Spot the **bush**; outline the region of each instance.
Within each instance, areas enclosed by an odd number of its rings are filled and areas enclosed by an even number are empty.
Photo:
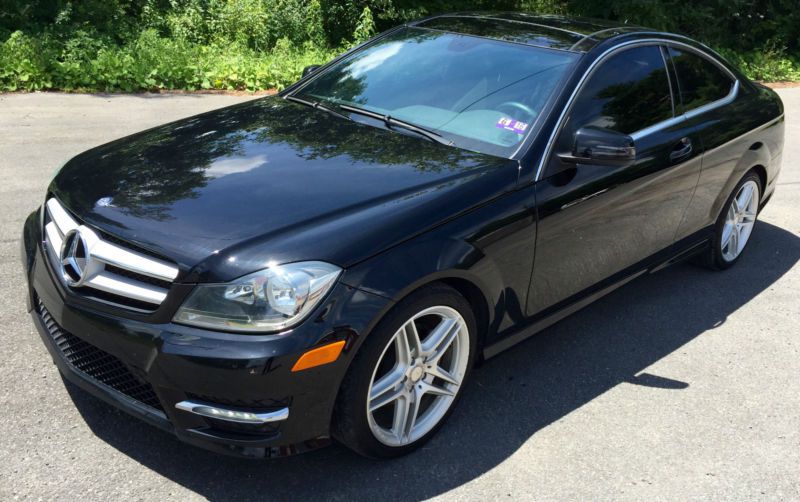
[[[762,80],[800,80],[800,9],[796,9],[796,0],[697,0],[688,10],[680,0],[610,0],[601,4],[591,0],[425,0],[419,3],[408,0],[0,0],[0,91],[49,89],[123,91],[170,89],[279,89],[298,79],[304,65],[325,62],[344,49],[400,22],[444,11],[485,10],[517,10],[603,17],[690,34],[716,47],[750,77]]]
[[[53,84],[51,79],[50,64],[53,53],[45,40],[37,40],[19,31],[14,31],[0,48],[0,89],[9,91],[22,90],[38,90],[51,88]]]
[[[170,89],[209,89],[242,90],[280,89],[299,78],[304,66],[328,60],[335,56],[335,51],[308,43],[298,47],[285,38],[278,41],[268,55],[236,43],[194,44],[185,40],[165,38],[152,29],[143,31],[138,38],[120,46],[104,44],[82,35],[70,39],[64,44],[44,44],[16,31],[0,48],[0,91],[57,89],[68,90],[132,91]]]
[[[752,79],[769,82],[788,81],[800,81],[800,60],[787,56],[783,48],[773,45],[768,45],[761,51],[753,51],[742,53],[720,48],[719,52],[730,62],[736,66],[748,77]]]

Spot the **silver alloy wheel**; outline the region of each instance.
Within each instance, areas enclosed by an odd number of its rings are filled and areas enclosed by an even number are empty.
[[[757,217],[760,194],[758,184],[752,180],[748,180],[740,188],[732,200],[726,216],[721,238],[721,249],[723,258],[727,263],[735,260],[742,252],[752,232]]]
[[[397,331],[384,349],[372,374],[367,402],[368,423],[373,434],[381,443],[391,446],[403,446],[418,440],[434,428],[442,419],[452,404],[465,376],[469,359],[470,341],[468,328],[463,318],[455,309],[445,306],[436,306],[425,309],[413,316]]]

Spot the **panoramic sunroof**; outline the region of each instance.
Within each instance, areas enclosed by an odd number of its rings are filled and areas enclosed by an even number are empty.
[[[420,27],[441,30],[490,38],[512,42],[559,49],[569,49],[575,44],[584,38],[583,34],[559,28],[546,26],[533,23],[514,21],[485,17],[449,16],[443,16],[424,21],[416,26]]]

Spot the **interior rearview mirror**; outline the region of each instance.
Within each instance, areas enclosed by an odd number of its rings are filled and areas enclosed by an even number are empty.
[[[636,159],[636,151],[633,139],[628,135],[606,129],[590,126],[579,129],[576,133],[572,153],[559,155],[562,161],[572,163],[581,163],[625,167],[633,164]]]
[[[305,77],[311,73],[312,73],[318,69],[322,65],[309,65],[304,68],[302,72],[302,77]]]

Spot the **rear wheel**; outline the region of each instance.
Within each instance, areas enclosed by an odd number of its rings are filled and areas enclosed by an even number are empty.
[[[438,430],[452,410],[468,377],[474,359],[476,325],[469,303],[455,289],[437,284],[423,289],[399,303],[376,328],[360,350],[342,385],[336,408],[333,427],[334,437],[352,449],[366,456],[384,458],[399,456],[420,447]]]
[[[743,253],[755,226],[759,208],[761,193],[761,183],[758,175],[751,170],[737,185],[727,202],[715,226],[715,235],[710,250],[701,257],[702,264],[716,270],[720,270],[728,268],[735,264]]]

